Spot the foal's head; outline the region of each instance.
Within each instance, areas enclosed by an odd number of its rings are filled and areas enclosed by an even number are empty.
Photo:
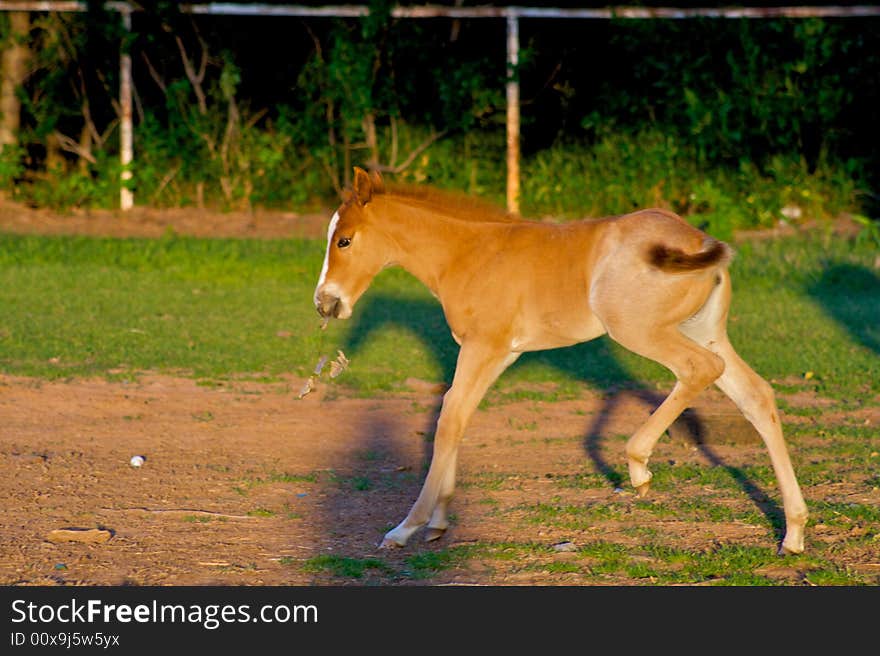
[[[323,317],[347,318],[351,316],[353,306],[365,291],[376,274],[388,264],[387,242],[385,237],[371,225],[373,195],[383,191],[384,187],[379,173],[369,173],[355,166],[353,187],[350,194],[333,215],[328,228],[328,240],[324,262],[314,295],[314,302],[319,314]]]

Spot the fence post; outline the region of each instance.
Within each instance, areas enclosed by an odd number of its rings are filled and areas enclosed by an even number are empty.
[[[519,213],[520,179],[519,165],[520,151],[520,99],[518,73],[519,44],[518,16],[515,10],[511,9],[507,13],[507,72],[506,95],[507,108],[506,119],[507,154],[506,160],[507,164],[507,210],[512,213]]]
[[[120,210],[129,211],[134,205],[133,193],[128,187],[129,182],[132,178],[131,164],[133,160],[132,92],[132,84],[131,80],[132,64],[129,52],[129,38],[132,26],[131,5],[125,5],[120,11],[123,25],[126,31],[123,37],[120,53],[120,86],[119,90],[120,114],[120,161],[121,165]]]

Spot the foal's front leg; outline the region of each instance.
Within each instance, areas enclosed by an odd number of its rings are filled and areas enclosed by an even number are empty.
[[[445,395],[435,434],[432,460],[423,488],[407,516],[400,524],[385,535],[380,547],[404,546],[413,533],[430,521],[431,532],[428,539],[435,539],[441,535],[447,526],[446,507],[454,491],[455,471],[458,449],[464,431],[474,411],[487,390],[504,369],[515,361],[519,354],[500,349],[482,342],[473,343],[463,342],[460,352],[452,386]]]

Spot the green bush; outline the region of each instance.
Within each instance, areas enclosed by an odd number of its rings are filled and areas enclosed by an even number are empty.
[[[525,216],[560,219],[618,214],[653,205],[669,208],[724,239],[738,230],[826,219],[847,212],[865,219],[865,231],[875,228],[878,148],[871,134],[878,97],[878,31],[854,21],[770,20],[618,21],[569,28],[560,23],[531,36],[525,26],[519,76],[523,83],[521,208]],[[306,45],[294,63],[278,62],[286,81],[262,108],[250,107],[266,85],[251,40],[229,41],[222,21],[209,21],[197,28],[170,3],[142,15],[123,45],[136,63],[135,156],[131,186],[138,204],[162,207],[202,205],[220,209],[267,207],[306,211],[337,203],[354,165],[376,165],[397,180],[462,190],[504,203],[506,171],[504,63],[485,43],[497,25],[461,23],[457,38],[431,21],[394,20],[389,0],[373,0],[369,18],[308,23]],[[46,15],[32,25],[33,71],[22,88],[22,149],[4,149],[0,158],[0,186],[26,202],[56,208],[117,206],[119,195],[117,68],[99,62],[116,61],[122,36],[117,14],[94,10],[85,16]],[[582,66],[601,57],[602,66]]]
[[[620,214],[646,207],[664,207],[679,213],[721,239],[730,239],[735,230],[772,227],[782,220],[792,223],[827,220],[845,212],[864,216],[859,204],[863,194],[858,163],[835,165],[823,157],[812,171],[799,156],[774,156],[763,169],[748,161],[736,167],[700,165],[695,147],[653,129],[634,134],[610,132],[594,143],[560,143],[522,159],[521,206],[524,216],[560,220]],[[339,199],[317,155],[296,141],[293,124],[282,119],[270,126],[242,128],[236,144],[236,160],[225,192],[220,183],[221,169],[196,138],[166,130],[149,117],[138,130],[133,186],[137,203],[160,207],[192,206],[200,200],[218,209],[241,205],[307,210],[335,204]],[[425,150],[400,174],[386,174],[390,180],[462,190],[504,204],[506,176],[504,134],[496,130],[476,130],[441,139]],[[119,200],[119,160],[99,150],[96,163],[85,170],[50,175],[17,188],[19,199],[61,209],[76,207],[115,207]],[[413,149],[431,133],[427,128],[397,124],[398,148]],[[0,168],[15,176],[20,170],[13,158]],[[383,156],[391,141],[380,131]]]
[[[526,160],[523,167],[523,211],[525,215],[570,218],[619,214],[646,207],[657,206],[674,210],[721,239],[729,239],[735,230],[773,226],[785,218],[784,208],[788,208],[792,223],[830,219],[845,211],[854,212],[859,205],[858,166],[851,162],[849,167],[834,166],[823,158],[812,172],[802,158],[779,156],[772,158],[764,171],[752,163],[744,163],[735,168],[722,165],[702,166],[696,148],[655,130],[649,130],[632,135],[621,133],[608,134],[594,144],[562,145],[545,150]]]
[[[23,176],[25,169],[24,162],[25,150],[19,146],[6,145],[0,151],[0,188],[6,189],[14,186],[16,180]]]

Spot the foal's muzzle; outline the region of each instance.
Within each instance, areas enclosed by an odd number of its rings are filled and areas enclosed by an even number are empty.
[[[338,318],[342,307],[341,300],[338,296],[336,296],[322,292],[315,296],[315,304],[317,311],[322,318]]]

